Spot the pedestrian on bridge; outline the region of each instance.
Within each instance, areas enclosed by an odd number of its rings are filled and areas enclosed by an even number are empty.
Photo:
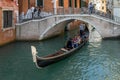
[[[88,6],[88,10],[89,14],[92,14],[93,13],[93,9],[94,7],[91,1]]]

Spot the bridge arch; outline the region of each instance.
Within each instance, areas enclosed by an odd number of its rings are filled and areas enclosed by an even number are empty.
[[[95,40],[96,37],[98,41],[98,37],[100,41],[102,37],[101,37],[101,33],[99,33],[99,31],[97,29],[94,24],[90,23],[90,22],[81,18],[78,19],[78,18],[64,18],[64,19],[55,22],[55,23],[52,24],[52,25],[48,27],[43,33],[43,34],[40,36],[41,39],[44,39],[53,36],[53,35],[57,35],[57,33],[59,34],[60,33],[64,31],[65,25],[67,25],[69,23],[75,20],[78,20],[87,24],[88,24],[86,27],[87,27],[88,30],[89,30],[89,37],[91,42],[92,41]],[[92,29],[94,28],[94,33]],[[55,32],[56,34],[54,34]],[[96,34],[95,36],[94,34]],[[54,30],[56,30],[54,31]],[[51,33],[51,32],[53,32]],[[93,36],[94,35],[94,37]],[[56,33],[57,32],[57,33]],[[93,39],[94,38],[94,39]]]

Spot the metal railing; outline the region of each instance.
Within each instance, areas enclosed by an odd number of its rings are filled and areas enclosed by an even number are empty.
[[[108,19],[118,23],[120,22],[120,17],[113,15],[109,13],[106,13],[101,11],[95,10],[92,14],[102,17],[106,19]]]
[[[46,11],[47,12],[41,11],[39,15],[37,11],[33,14],[29,9],[25,15],[23,14],[20,15],[20,20],[18,21],[22,22],[34,19],[41,19],[49,16],[56,15],[60,15],[75,14],[90,14],[91,15],[92,14],[96,15],[100,17],[102,17],[106,19],[112,20],[118,23],[120,22],[120,17],[116,16],[113,15],[109,13],[105,13],[94,9],[91,14],[89,11],[88,8],[84,7],[80,8],[57,8],[56,11],[57,9],[57,14],[54,14],[54,9]]]

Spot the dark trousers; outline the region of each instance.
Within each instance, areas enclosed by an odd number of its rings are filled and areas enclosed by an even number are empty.
[[[80,37],[84,36],[83,35],[83,32],[85,31],[81,30],[80,31]]]

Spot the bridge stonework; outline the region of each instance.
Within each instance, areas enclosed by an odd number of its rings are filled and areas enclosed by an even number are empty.
[[[65,25],[66,25],[70,22],[74,20],[78,20],[83,21],[89,24],[90,26],[91,24],[100,35],[103,38],[116,37],[120,36],[120,24],[110,20],[105,19],[95,15],[81,14],[83,15],[79,14],[74,14],[76,15],[72,14],[74,15],[57,15],[48,17],[43,19],[33,20],[27,22],[16,24],[16,36],[17,40],[42,40],[59,34],[62,32],[63,32]],[[89,27],[88,30],[89,28],[89,32],[91,32]]]

